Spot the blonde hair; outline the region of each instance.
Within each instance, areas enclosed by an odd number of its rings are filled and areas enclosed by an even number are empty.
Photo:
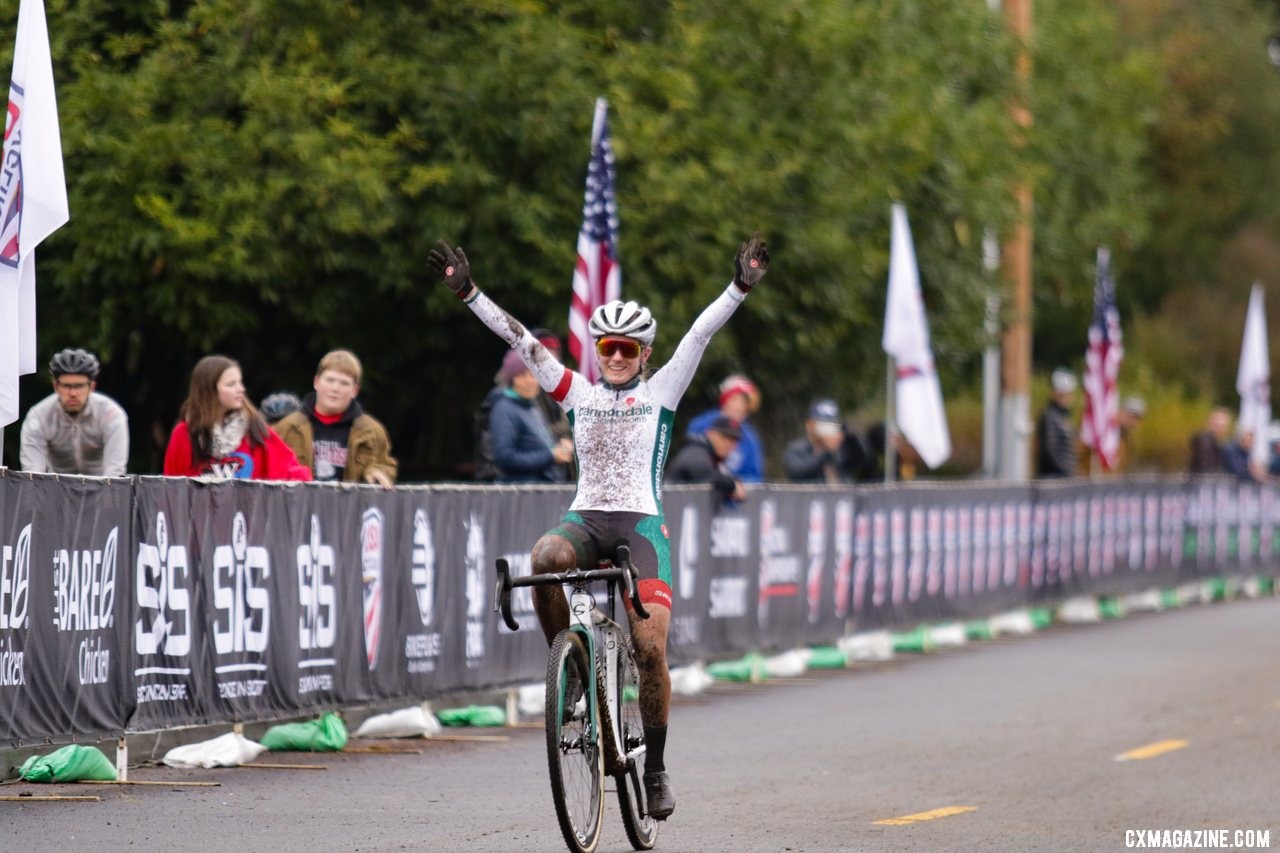
[[[320,360],[315,376],[319,376],[329,369],[351,376],[357,385],[361,384],[362,372],[361,363],[354,353],[345,349],[338,349],[328,353]]]

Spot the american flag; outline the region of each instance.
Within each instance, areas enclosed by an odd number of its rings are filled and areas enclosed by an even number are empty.
[[[598,307],[621,296],[620,268],[617,258],[618,217],[615,196],[615,160],[608,133],[607,118],[608,105],[604,98],[597,98],[593,126],[591,155],[586,183],[583,213],[583,224],[578,237],[576,266],[573,277],[573,292],[569,322],[569,349],[578,364],[580,372],[592,382],[598,381],[599,372],[588,327],[591,314]]]
[[[1093,450],[1106,470],[1113,470],[1116,464],[1120,438],[1118,421],[1119,399],[1117,380],[1123,356],[1122,336],[1115,296],[1115,286],[1110,267],[1110,256],[1108,248],[1100,247],[1097,253],[1097,262],[1093,320],[1089,328],[1084,377],[1084,412],[1081,430],[1081,442]]]

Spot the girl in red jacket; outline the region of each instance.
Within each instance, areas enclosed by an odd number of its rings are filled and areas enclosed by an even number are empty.
[[[299,464],[293,452],[267,424],[259,412],[246,397],[240,366],[233,360],[220,354],[201,358],[193,370],[188,396],[179,412],[179,422],[172,432],[165,455],[163,473],[167,476],[210,476],[241,479],[277,480],[312,480],[311,470]]]

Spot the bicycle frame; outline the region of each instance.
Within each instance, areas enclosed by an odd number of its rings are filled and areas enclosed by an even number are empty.
[[[570,629],[581,635],[593,666],[602,660],[600,645],[602,641],[607,710],[615,743],[619,745],[619,758],[623,761],[637,756],[624,753],[620,715],[616,702],[618,682],[618,649],[626,640],[625,630],[612,617],[616,585],[622,584],[637,616],[645,620],[649,616],[641,601],[636,581],[637,571],[630,562],[629,547],[621,542],[615,549],[616,555],[613,561],[603,560],[599,568],[583,570],[575,568],[567,572],[549,573],[513,578],[506,559],[496,561],[498,579],[495,594],[495,607],[511,630],[518,630],[519,626],[511,611],[510,592],[516,586],[571,585],[573,589],[569,597]],[[586,688],[588,699],[588,730],[592,739],[599,737],[599,698],[596,679],[591,678]],[[597,607],[595,597],[588,589],[590,583],[606,580],[609,615]]]

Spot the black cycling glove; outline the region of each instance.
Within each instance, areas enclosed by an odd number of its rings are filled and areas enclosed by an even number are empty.
[[[468,260],[462,247],[452,248],[443,240],[438,240],[435,246],[428,254],[428,263],[433,275],[442,281],[461,299],[469,298],[476,288],[470,276]]]
[[[759,233],[755,232],[749,240],[741,245],[735,260],[735,274],[733,282],[743,294],[747,293],[761,280],[767,271],[769,260],[769,254],[766,246]]]

